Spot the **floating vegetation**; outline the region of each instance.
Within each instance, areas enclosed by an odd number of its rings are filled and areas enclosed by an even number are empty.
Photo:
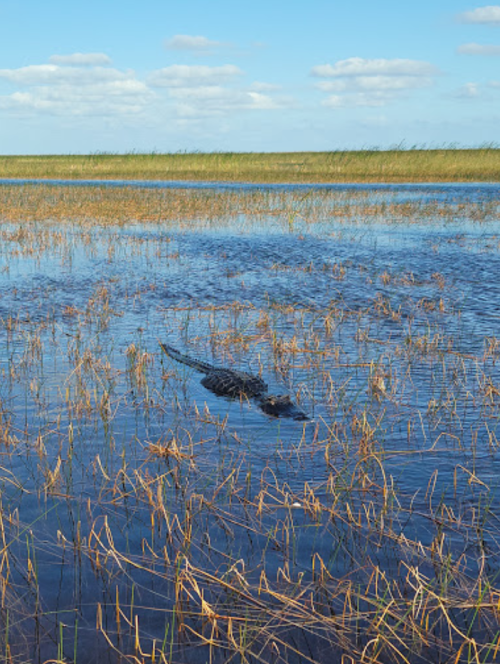
[[[311,192],[257,189],[153,189],[22,185],[0,188],[0,660],[8,662],[267,662],[286,663],[487,662],[495,660],[499,644],[500,344],[500,239],[498,189],[491,186],[320,190]],[[197,371],[162,352],[159,343],[166,340],[185,355],[262,377],[272,393],[285,393],[312,419],[303,421],[267,416],[252,399],[220,397],[201,386]]]

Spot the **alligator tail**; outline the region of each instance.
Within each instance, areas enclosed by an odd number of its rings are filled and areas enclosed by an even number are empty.
[[[186,365],[192,367],[201,372],[206,374],[214,370],[216,368],[208,363],[207,363],[188,356],[181,353],[170,345],[166,344],[160,342],[160,346],[165,353],[166,354],[177,361]]]

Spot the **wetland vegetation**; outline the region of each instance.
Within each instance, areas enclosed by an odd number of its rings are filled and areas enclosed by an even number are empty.
[[[498,182],[500,178],[500,149],[492,147],[473,149],[406,149],[281,153],[212,153],[144,154],[136,153],[117,155],[111,154],[32,156],[0,156],[0,178],[41,178],[170,180],[272,182],[430,182],[485,181]]]
[[[248,187],[186,188],[30,185],[0,185],[0,660],[8,662],[253,663],[398,663],[495,662],[500,644],[500,334],[500,187],[496,185],[298,188]],[[251,401],[218,397],[200,385],[198,373],[163,354],[159,342],[167,342],[188,355],[262,376],[273,392],[286,392],[312,418],[304,422],[268,417]]]

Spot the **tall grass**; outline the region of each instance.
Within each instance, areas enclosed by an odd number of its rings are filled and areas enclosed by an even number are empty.
[[[57,155],[35,156],[0,156],[0,177],[9,178],[127,179],[229,181],[306,183],[311,182],[395,182],[500,181],[500,149],[486,147],[475,149],[410,149],[313,152],[268,153],[233,153],[125,154]]]

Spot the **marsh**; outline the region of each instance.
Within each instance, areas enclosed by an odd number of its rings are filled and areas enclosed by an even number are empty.
[[[13,661],[75,660],[81,662],[138,661],[173,662],[237,661],[328,662],[343,655],[368,661],[465,661],[471,647],[486,662],[497,647],[498,625],[500,353],[500,185],[474,185],[290,187],[234,186],[165,187],[10,183],[0,186],[0,442],[1,652]],[[264,378],[271,394],[287,394],[310,420],[265,417],[253,399],[223,399],[202,386],[199,372],[162,354],[158,341],[166,339],[175,347],[214,366],[232,367]]]

